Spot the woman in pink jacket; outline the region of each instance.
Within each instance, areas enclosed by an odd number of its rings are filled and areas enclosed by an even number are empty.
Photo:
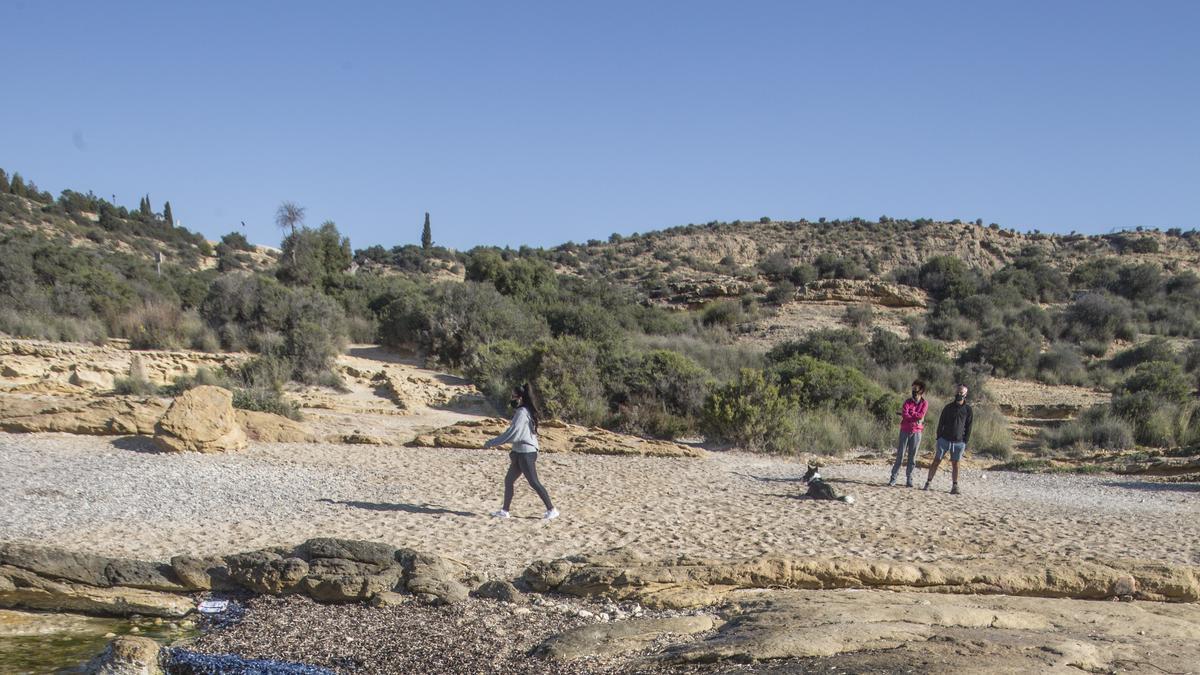
[[[899,442],[888,486],[895,486],[902,462],[907,450],[906,487],[914,487],[912,478],[915,465],[915,457],[921,441],[924,420],[928,407],[928,402],[924,399],[925,385],[922,380],[916,380],[912,383],[911,396],[904,403],[900,412],[901,420]]]

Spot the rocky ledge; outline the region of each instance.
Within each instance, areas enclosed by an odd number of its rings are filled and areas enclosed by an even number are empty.
[[[620,455],[635,455],[657,457],[703,457],[705,450],[668,441],[646,439],[618,434],[596,427],[585,427],[549,420],[539,424],[540,449],[545,453],[570,452],[585,454]],[[506,431],[509,422],[498,417],[480,420],[467,420],[420,435],[406,445],[413,447],[478,449],[488,440]]]
[[[473,578],[463,565],[435,555],[374,542],[322,538],[312,539],[294,548],[277,548],[217,557],[176,556],[167,563],[114,558],[21,544],[0,544],[0,607],[63,611],[116,616],[138,615],[180,618],[195,609],[191,593],[210,591],[238,591],[269,595],[300,594],[321,602],[371,601],[382,605],[408,594],[431,604],[460,602],[469,595],[465,583]]]
[[[574,557],[535,563],[526,569],[522,579],[537,592],[551,591],[581,597],[603,597],[621,601],[633,600],[650,607],[683,609],[720,604],[737,590],[773,588],[804,589],[867,589],[1083,599],[1133,599],[1172,602],[1200,602],[1200,567],[1141,561],[1046,561],[1028,564],[987,560],[970,560],[931,564],[908,563],[880,560],[771,556],[732,561],[683,557],[662,561],[648,561],[624,550],[602,555]]]

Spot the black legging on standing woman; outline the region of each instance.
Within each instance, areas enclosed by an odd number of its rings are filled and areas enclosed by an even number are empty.
[[[524,474],[529,484],[542,500],[548,512],[553,509],[550,497],[547,491],[538,479],[536,467],[537,452],[510,452],[510,466],[505,478],[505,484],[503,510],[509,511],[514,492],[515,482],[520,475]]]

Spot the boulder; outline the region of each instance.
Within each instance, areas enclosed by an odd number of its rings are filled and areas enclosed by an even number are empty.
[[[155,442],[167,451],[191,451],[209,453],[244,449],[247,442],[245,434],[237,423],[232,404],[232,394],[227,390],[216,386],[202,385],[187,391],[177,397],[155,428]]]
[[[525,597],[512,583],[502,580],[493,580],[482,584],[472,592],[473,596],[478,598],[494,600],[516,604],[520,604],[525,601]]]
[[[160,664],[160,655],[161,649],[158,643],[148,638],[132,636],[120,636],[109,643],[104,652],[84,666],[83,671],[86,675],[160,675],[163,671]]]
[[[460,570],[455,568],[450,562],[441,557],[402,548],[397,554],[405,575],[405,586],[409,592],[422,596],[430,596],[437,604],[455,604],[468,598],[468,588],[459,581]]]
[[[647,618],[585,625],[552,637],[540,644],[534,652],[538,655],[560,661],[568,661],[591,657],[615,657],[642,650],[667,635],[691,635],[713,630],[715,623],[711,616],[699,615],[664,618]]]

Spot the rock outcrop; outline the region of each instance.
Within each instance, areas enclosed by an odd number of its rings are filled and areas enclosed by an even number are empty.
[[[1127,598],[1174,602],[1200,602],[1200,569],[1193,566],[1134,561],[1047,561],[1022,566],[986,560],[971,560],[945,564],[905,563],[881,560],[770,556],[736,561],[683,558],[663,561],[647,561],[621,551],[611,554],[536,562],[525,571],[523,578],[534,590],[558,592],[581,597],[604,597],[616,600],[635,600],[649,607],[694,608],[718,604],[737,589],[772,588],[822,589],[863,588],[973,594],[999,594],[1036,597],[1088,599]]]
[[[868,303],[897,308],[905,307],[920,308],[926,307],[928,302],[926,294],[922,289],[888,282],[865,280],[835,279],[824,279],[808,283],[796,293],[796,299],[804,301],[832,301]]]
[[[583,427],[549,420],[539,424],[539,437],[541,452],[571,452],[585,454],[620,455],[635,455],[659,457],[702,457],[705,450],[667,441],[651,440],[618,434],[596,427]],[[481,448],[486,441],[504,432],[508,425],[507,421],[497,418],[464,421],[418,436],[407,444],[412,447],[427,447],[473,449]]]
[[[206,453],[240,450],[246,447],[247,441],[245,433],[238,424],[232,405],[232,394],[227,390],[216,386],[202,385],[187,391],[177,397],[155,427],[155,442],[164,449],[170,451],[190,451]]]
[[[199,591],[247,591],[259,594],[302,594],[320,602],[368,601],[381,594],[408,594],[425,603],[442,604],[461,602],[469,595],[465,581],[473,577],[463,565],[428,553],[372,542],[324,538],[310,540],[293,549],[281,548],[214,557],[177,556],[167,563],[120,559],[28,545],[0,544],[0,607],[66,611],[115,616],[140,615],[178,618],[192,611],[194,603],[187,594]]]
[[[1129,670],[1140,672],[1188,672],[1200,654],[1195,638],[1200,622],[1200,609],[1195,605],[1155,603],[1098,603],[1077,600],[868,591],[783,591],[752,591],[735,596],[722,612],[729,620],[704,639],[678,644],[646,659],[657,664],[746,663],[791,659],[797,672],[1111,672]]]
[[[154,433],[155,426],[169,406],[163,399],[125,396],[108,396],[87,400],[72,400],[6,397],[0,409],[0,430],[11,432],[58,432],[94,435],[149,435]]]

